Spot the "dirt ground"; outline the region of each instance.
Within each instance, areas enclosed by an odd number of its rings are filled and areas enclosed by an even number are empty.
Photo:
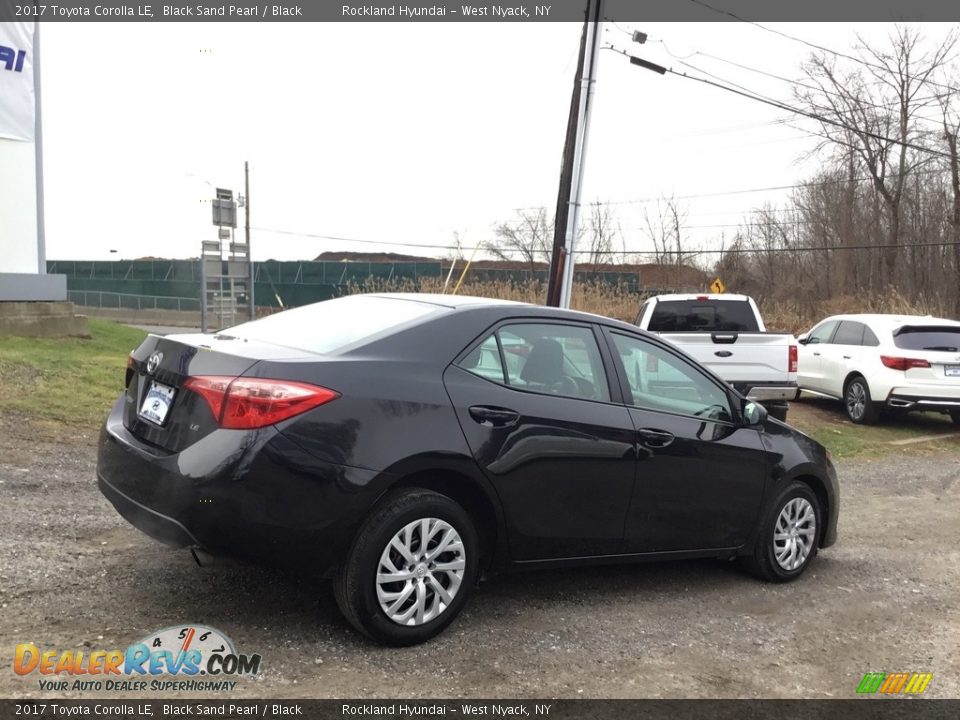
[[[842,489],[838,545],[823,552],[800,581],[774,586],[747,577],[735,564],[705,561],[623,566],[499,576],[481,585],[461,617],[441,636],[427,645],[406,649],[381,649],[353,632],[339,616],[329,584],[242,564],[198,568],[187,552],[165,549],[126,524],[95,488],[95,432],[52,436],[15,417],[0,420],[0,697],[41,697],[36,674],[19,678],[11,669],[14,645],[30,641],[45,649],[117,649],[157,629],[183,623],[202,623],[224,630],[241,652],[262,654],[261,678],[238,682],[237,697],[703,697],[851,698],[864,672],[933,671],[928,697],[960,697],[960,455],[948,449],[923,450],[921,444],[899,447],[884,456],[837,460]],[[96,697],[97,693],[56,693],[47,697]],[[101,697],[138,697],[138,693],[100,693]]]

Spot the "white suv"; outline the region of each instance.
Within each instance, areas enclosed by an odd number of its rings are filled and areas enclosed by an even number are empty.
[[[848,417],[855,423],[874,423],[884,406],[895,409],[948,412],[955,423],[960,423],[960,322],[932,317],[876,314],[834,315],[820,322],[809,332],[799,336],[798,384],[802,390],[842,400]]]

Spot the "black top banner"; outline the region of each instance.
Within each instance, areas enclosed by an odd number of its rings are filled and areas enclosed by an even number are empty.
[[[395,700],[391,699],[349,700],[256,700],[239,698],[230,700],[0,700],[0,720],[19,718],[60,718],[91,717],[133,720],[197,717],[214,717],[224,719],[261,718],[267,720],[286,718],[308,718],[312,720],[407,720],[445,718],[477,718],[485,720],[522,720],[528,718],[543,720],[764,720],[813,720],[841,718],[848,720],[954,720],[960,710],[960,701],[954,700],[758,700],[474,700]]]
[[[584,21],[587,0],[515,0],[506,3],[472,2],[460,0],[405,0],[401,2],[340,0],[273,0],[266,2],[251,0],[156,3],[140,3],[105,0],[55,0],[51,2],[24,2],[16,0],[0,0],[0,21],[79,22],[278,22],[301,21],[344,22],[555,22]],[[954,0],[704,0],[606,0],[604,14],[607,19],[617,21],[764,21],[858,22],[869,21],[933,21],[952,22],[960,20],[960,3]]]

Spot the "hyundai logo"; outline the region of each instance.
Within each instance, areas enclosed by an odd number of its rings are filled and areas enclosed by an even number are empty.
[[[155,352],[148,358],[146,369],[148,374],[153,375],[161,362],[163,358],[163,352]]]
[[[26,51],[0,45],[0,63],[6,70],[16,72],[22,72],[26,55]]]

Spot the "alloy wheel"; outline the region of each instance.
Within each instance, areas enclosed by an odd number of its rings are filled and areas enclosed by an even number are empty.
[[[816,539],[816,515],[810,502],[804,497],[795,497],[785,504],[779,515],[774,528],[773,543],[774,556],[779,566],[786,571],[793,571],[803,566],[810,554]]]
[[[849,416],[854,420],[860,420],[864,415],[866,408],[866,392],[864,386],[858,381],[854,381],[848,387],[845,400]]]
[[[463,542],[457,530],[446,521],[436,518],[422,518],[407,524],[394,535],[381,554],[376,580],[377,597],[382,611],[393,622],[407,626],[418,626],[434,620],[450,606],[460,589],[466,568],[466,557]]]

